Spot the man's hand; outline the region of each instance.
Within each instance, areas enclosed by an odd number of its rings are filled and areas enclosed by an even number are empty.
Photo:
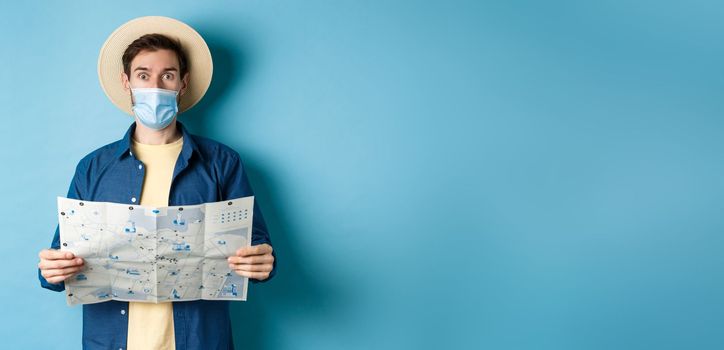
[[[273,248],[268,244],[264,243],[259,245],[244,247],[236,251],[236,255],[228,258],[229,266],[236,273],[241,276],[260,280],[264,280],[268,278],[273,266],[274,258],[272,254]]]
[[[41,251],[39,254],[40,262],[37,264],[41,271],[41,275],[51,284],[56,284],[65,280],[83,268],[84,262],[82,258],[76,258],[73,253],[54,249],[47,249]]]

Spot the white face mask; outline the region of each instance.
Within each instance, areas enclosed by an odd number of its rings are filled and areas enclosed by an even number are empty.
[[[178,111],[177,96],[179,91],[157,88],[131,88],[134,103],[132,109],[135,115],[143,125],[152,129],[157,130],[163,129],[169,125]]]

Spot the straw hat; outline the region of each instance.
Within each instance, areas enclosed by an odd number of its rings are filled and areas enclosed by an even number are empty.
[[[134,19],[123,24],[112,33],[105,42],[100,51],[98,61],[98,73],[101,86],[108,98],[120,109],[133,117],[130,95],[123,87],[120,76],[123,71],[122,56],[127,47],[135,40],[145,34],[158,33],[180,41],[182,47],[187,56],[189,64],[189,85],[184,96],[180,98],[179,112],[183,112],[198,103],[206,92],[211,82],[213,67],[211,54],[205,41],[194,29],[182,22],[168,17],[156,16],[148,16]]]

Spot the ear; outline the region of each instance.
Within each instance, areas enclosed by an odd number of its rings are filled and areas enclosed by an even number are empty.
[[[122,84],[125,90],[128,92],[130,91],[130,82],[128,77],[125,72],[121,72],[120,76]]]
[[[190,75],[187,71],[182,79],[182,84],[181,88],[179,92],[179,96],[183,96],[185,93],[188,87],[189,81],[189,77]]]

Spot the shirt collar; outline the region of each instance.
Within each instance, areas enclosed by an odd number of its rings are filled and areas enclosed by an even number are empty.
[[[191,135],[180,121],[176,120],[176,125],[181,131],[184,140],[182,145],[181,156],[183,159],[187,160],[191,157],[193,153],[197,154],[199,158],[203,160],[203,157]],[[130,125],[130,126],[121,140],[117,148],[116,154],[117,158],[121,158],[130,154],[131,150],[130,146],[132,137],[136,127],[136,121]]]

